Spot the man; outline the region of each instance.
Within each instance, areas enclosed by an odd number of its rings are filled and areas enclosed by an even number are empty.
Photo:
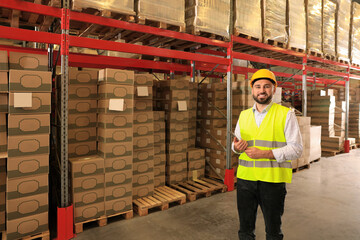
[[[301,137],[297,120],[295,114],[290,109],[272,102],[272,98],[276,90],[277,82],[274,74],[270,71],[266,69],[261,69],[253,74],[250,82],[253,97],[256,102],[252,108],[242,111],[235,129],[235,133],[236,137],[233,142],[232,148],[234,152],[239,154],[239,163],[237,173],[237,201],[240,224],[240,229],[238,233],[240,240],[250,240],[255,239],[255,225],[258,206],[260,205],[264,217],[266,229],[266,240],[284,239],[281,229],[281,218],[283,214],[286,191],[286,183],[290,183],[292,178],[292,168],[291,161],[300,157],[302,152],[302,148]]]

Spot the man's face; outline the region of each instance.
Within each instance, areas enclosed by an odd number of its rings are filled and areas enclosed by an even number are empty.
[[[260,104],[269,104],[272,98],[274,93],[275,93],[276,89],[273,84],[270,80],[257,80],[254,84],[252,90],[252,94],[255,101]]]

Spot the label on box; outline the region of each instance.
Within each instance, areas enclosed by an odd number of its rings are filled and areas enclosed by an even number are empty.
[[[14,93],[14,106],[15,108],[32,107],[32,93]]]
[[[137,96],[142,97],[149,96],[149,94],[148,87],[144,86],[138,86],[137,89]]]
[[[124,111],[124,99],[110,99],[109,104],[109,110],[114,111]]]
[[[185,101],[178,101],[178,110],[181,111],[187,111],[187,102]]]

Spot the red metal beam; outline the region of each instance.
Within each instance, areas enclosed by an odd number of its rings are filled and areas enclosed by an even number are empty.
[[[218,51],[207,49],[200,49],[196,50],[197,53],[201,53],[215,55],[225,57],[228,55],[224,52]]]
[[[50,33],[46,32],[42,32],[36,31],[10,27],[0,26],[0,38],[10,39],[15,40],[28,41],[42,43],[56,44],[60,44],[60,34]]]
[[[29,2],[18,0],[1,0],[0,2],[0,6],[1,8],[5,8],[17,10],[26,12],[35,13],[41,15],[51,16],[59,18],[61,17],[61,9],[59,8],[50,7],[45,5],[37,4]]]
[[[47,55],[47,50],[42,49],[26,48],[14,46],[2,45],[0,45],[0,50],[7,51],[15,52],[19,52],[35,54],[40,54]]]
[[[310,60],[324,63],[326,64],[333,65],[346,68],[348,67],[348,64],[344,64],[339,62],[332,61],[327,59],[322,59],[324,58],[317,57],[310,55],[308,55],[308,61]]]

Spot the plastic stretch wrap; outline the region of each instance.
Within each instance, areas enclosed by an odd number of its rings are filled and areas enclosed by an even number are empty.
[[[140,19],[146,19],[170,24],[180,26],[185,26],[185,0],[136,0],[137,14]]]
[[[236,7],[235,5],[236,13],[235,28],[236,32],[257,38],[262,39],[261,13],[261,0],[236,0]]]
[[[322,45],[322,0],[307,0],[307,29],[308,33],[307,44],[307,48],[312,51],[321,53]]]
[[[289,20],[289,46],[291,47],[305,50],[306,48],[306,23],[305,4],[304,0],[289,0],[289,8],[288,12]]]
[[[73,0],[73,8],[93,8],[101,10],[109,10],[113,12],[127,14],[135,15],[134,6],[134,0]]]
[[[352,3],[352,19],[351,46],[351,62],[355,64],[360,64],[360,4],[353,2]]]
[[[337,53],[339,58],[343,60],[348,60],[349,58],[349,36],[350,26],[351,0],[338,0],[338,7],[337,28]]]
[[[330,0],[324,0],[323,3],[323,53],[327,55],[334,56],[335,56],[335,46],[336,48],[335,41],[335,28],[337,4],[334,2]]]
[[[264,40],[273,40],[278,42],[287,43],[288,37],[286,31],[286,0],[263,0],[263,25],[264,29],[263,30]]]
[[[215,34],[226,37],[229,37],[230,13],[230,4],[231,0],[186,0],[186,22],[187,28],[194,27],[197,31],[201,31]]]

